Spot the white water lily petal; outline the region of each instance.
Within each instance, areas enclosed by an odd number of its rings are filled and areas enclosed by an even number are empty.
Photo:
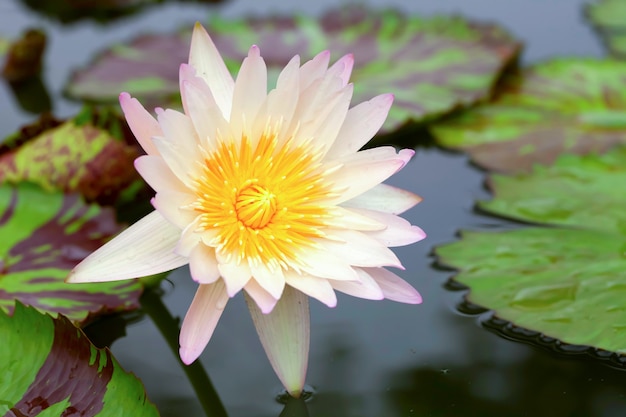
[[[288,285],[303,292],[307,295],[315,298],[329,307],[335,307],[337,303],[336,295],[331,285],[327,279],[319,278],[305,274],[290,273],[285,273],[285,278]]]
[[[244,288],[246,294],[252,298],[259,308],[263,314],[267,314],[271,312],[278,301],[278,299],[272,297],[270,293],[265,290],[256,280],[253,279],[248,282]]]
[[[334,200],[335,204],[340,204],[351,199],[364,192],[371,189],[404,167],[414,152],[406,149],[402,150],[396,155],[390,155],[386,149],[380,148],[375,148],[359,152],[361,157],[345,163],[342,168],[331,173],[327,176],[335,183],[337,189],[342,191]]]
[[[360,280],[358,281],[329,281],[334,289],[349,295],[361,298],[373,300],[380,300],[385,298],[383,292],[380,287],[372,277],[361,268],[355,268],[359,276]]]
[[[380,184],[359,195],[342,203],[342,206],[349,207],[360,208],[394,214],[400,214],[410,209],[422,201],[421,197],[415,194],[405,190],[385,184]]]
[[[190,159],[188,159],[187,151],[177,143],[173,142],[162,137],[154,137],[153,141],[166,163],[170,168],[170,169],[176,176],[187,188],[191,189],[195,186],[194,179],[200,174],[201,168],[198,164],[190,163]]]
[[[196,71],[197,75],[203,78],[207,84],[223,116],[226,120],[230,119],[230,115],[234,88],[234,81],[215,45],[204,28],[198,22],[194,27],[191,44],[189,63]]]
[[[248,52],[248,56],[244,59],[235,83],[233,98],[233,108],[230,119],[232,133],[234,138],[240,138],[243,136],[252,139],[251,130],[258,112],[267,95],[267,69],[264,61],[257,46],[253,45]]]
[[[122,232],[114,239],[110,241],[91,254],[72,270],[66,281],[71,283],[86,282],[97,282],[114,281],[151,275],[171,270],[179,267],[188,263],[187,259],[176,254],[173,250],[180,236],[180,229],[172,225],[155,210]]]
[[[426,236],[425,232],[420,228],[411,224],[406,220],[398,216],[392,214],[369,210],[353,208],[354,211],[379,222],[387,226],[381,230],[368,231],[367,235],[377,240],[388,247],[393,247],[409,245],[425,238]]]
[[[361,103],[349,110],[335,141],[328,153],[329,157],[340,157],[351,154],[357,151],[374,137],[385,121],[394,99],[393,94],[384,94],[373,98],[369,101]]]
[[[161,156],[143,155],[134,160],[134,164],[136,169],[142,177],[155,191],[178,190],[185,188],[183,184],[172,172],[169,167],[165,162]]]
[[[235,296],[250,280],[252,278],[252,274],[248,265],[246,264],[237,264],[233,262],[226,263],[221,260],[219,254],[217,254],[219,271],[225,282],[228,295],[231,297]]]
[[[329,251],[326,247],[320,244],[321,248],[311,248],[303,252],[298,256],[302,264],[302,270],[311,275],[317,277],[338,280],[358,280],[357,274],[346,260]]]
[[[310,339],[310,324],[308,299],[304,294],[292,288],[285,288],[284,294],[269,314],[264,314],[250,297],[245,298],[260,340],[274,370],[283,385],[292,396],[299,397],[304,386],[308,362]]]
[[[222,280],[219,280],[212,284],[200,284],[184,319],[179,337],[180,349],[179,353],[183,363],[189,364],[195,361],[200,355],[208,343],[228,301],[228,297]]]
[[[191,253],[195,248],[202,240],[201,234],[197,232],[199,222],[198,218],[185,227],[180,234],[180,238],[174,250],[178,254],[187,258],[191,255]]]
[[[413,287],[400,277],[384,268],[363,268],[363,270],[371,276],[377,282],[384,294],[386,299],[409,304],[420,304],[422,301],[422,297]]]
[[[328,226],[338,229],[350,229],[364,231],[378,231],[386,228],[386,224],[376,220],[372,217],[362,214],[358,210],[362,209],[343,208],[337,205],[333,210],[333,218],[327,222]],[[364,211],[362,212],[366,213],[368,212]]]
[[[201,284],[210,284],[216,282],[220,277],[220,272],[218,268],[218,263],[214,249],[203,244],[199,243],[194,246],[189,256],[189,262],[191,277],[197,282]]]
[[[157,193],[151,201],[154,208],[167,220],[176,226],[181,230],[186,228],[190,223],[195,221],[197,214],[189,210],[181,209],[195,201],[195,196],[187,193],[174,191],[174,189],[168,189]]]
[[[380,242],[365,233],[353,230],[343,229],[345,230],[334,230],[330,232],[333,239],[329,239],[324,242],[325,250],[342,260],[350,265],[362,267],[391,266],[398,268],[403,268],[400,261],[393,252]]]
[[[328,69],[328,73],[339,77],[342,81],[344,86],[348,84],[350,76],[351,75],[354,63],[354,58],[353,54],[347,54],[342,57],[338,60]]]
[[[146,153],[150,155],[158,155],[158,151],[150,139],[154,136],[162,136],[162,131],[160,125],[150,113],[141,105],[137,99],[133,98],[127,93],[120,93],[119,101],[126,119],[133,134]]]
[[[255,265],[251,265],[251,271],[255,281],[257,281],[273,298],[279,299],[284,289],[285,283],[285,279],[281,268],[270,268],[261,263]]]
[[[300,69],[300,91],[302,91],[309,87],[314,81],[322,77],[328,69],[328,65],[330,61],[330,51],[326,50],[319,53],[312,59],[304,63]]]

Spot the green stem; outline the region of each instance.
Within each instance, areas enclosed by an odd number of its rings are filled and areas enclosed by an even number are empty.
[[[227,417],[226,411],[209,377],[201,363],[198,360],[187,366],[181,361],[178,353],[179,349],[178,339],[180,330],[178,320],[173,317],[161,299],[160,295],[150,288],[146,288],[140,300],[143,310],[148,314],[159,330],[177,359],[191,384],[202,407],[207,417]]]

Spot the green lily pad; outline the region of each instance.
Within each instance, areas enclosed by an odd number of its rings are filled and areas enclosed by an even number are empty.
[[[494,214],[528,222],[585,228],[610,232],[620,231],[626,237],[626,147],[620,147],[602,156],[592,155],[583,156],[569,155],[562,155],[551,167],[537,166],[531,174],[522,174],[515,176],[492,175],[488,183],[496,196],[493,200],[478,203],[480,208]]]
[[[0,350],[0,415],[7,416],[115,416],[125,415],[139,417],[159,415],[154,405],[147,400],[144,387],[133,374],[124,371],[108,349],[99,349],[93,346],[85,335],[64,317],[55,319],[17,303],[12,317],[0,310],[0,333],[2,337]]]
[[[331,50],[334,60],[347,53],[354,53],[355,63],[352,79],[355,85],[354,102],[360,102],[382,93],[395,93],[396,101],[384,127],[385,131],[392,131],[412,120],[420,122],[440,116],[456,108],[471,105],[488,97],[503,68],[517,56],[521,45],[499,26],[469,22],[458,16],[428,18],[409,16],[390,10],[375,12],[362,7],[348,7],[330,11],[318,20],[303,15],[229,20],[218,17],[211,19],[206,26],[231,71],[235,74],[252,43],[259,45],[268,66],[270,78],[274,78],[295,54],[308,60],[323,49]],[[190,27],[179,33],[170,35],[145,35],[122,45],[116,45],[99,55],[91,66],[75,73],[67,87],[68,94],[79,99],[95,101],[114,101],[120,91],[128,91],[144,102],[161,106],[178,97],[178,65],[188,59]]]
[[[621,0],[600,0],[587,5],[585,11],[587,17],[597,30],[601,36],[607,48],[612,55],[622,59],[626,58],[626,3]]]
[[[568,344],[589,346],[626,354],[626,239],[624,235],[593,230],[572,229],[526,228],[503,232],[463,232],[460,241],[435,249],[440,263],[460,270],[454,280],[471,288],[466,296],[468,301],[494,311],[496,317]]]
[[[68,284],[63,281],[75,265],[121,229],[116,223],[113,211],[94,205],[86,205],[78,194],[49,193],[32,184],[23,184],[16,186],[0,185],[0,266],[0,309],[10,312],[16,300],[53,314],[61,313],[76,322],[84,322],[98,314],[134,309],[139,306],[138,301],[142,291],[141,284],[135,280],[84,285]]]
[[[503,83],[501,92],[493,102],[475,108],[440,123],[433,124],[430,128],[438,143],[444,146],[467,151],[475,163],[487,169],[503,172],[527,172],[536,164],[551,164],[561,153],[576,153],[603,152],[618,143],[626,143],[626,79],[623,75],[626,71],[626,63],[612,60],[572,59],[555,60],[538,64],[525,70],[520,74],[507,77]]]
[[[75,118],[60,124],[49,118],[42,119],[39,124],[23,129],[7,139],[0,149],[0,182],[18,183],[24,181],[36,183],[48,190],[60,190],[66,192],[79,192],[89,201],[97,201],[103,204],[113,204],[123,191],[139,179],[132,162],[140,154],[137,145],[130,145],[112,135],[111,131],[118,130],[118,135],[123,136],[120,125],[111,126],[107,124],[106,129],[95,125],[89,111],[85,111]]]
[[[469,287],[467,301],[493,311],[498,318],[566,344],[588,346],[607,351],[626,353],[626,286],[626,154],[626,148],[619,148],[604,155],[563,155],[551,168],[538,167],[530,174],[513,177],[495,176],[493,182],[496,196],[493,201],[480,205],[488,211],[525,221],[548,224],[553,227],[534,227],[498,232],[463,232],[460,241],[436,248],[436,254],[440,263],[460,270],[453,279]]]

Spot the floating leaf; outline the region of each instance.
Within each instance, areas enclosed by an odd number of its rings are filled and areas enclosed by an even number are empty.
[[[532,174],[523,174],[515,176],[493,175],[489,182],[495,196],[493,200],[479,203],[481,208],[492,213],[522,221],[587,228],[609,232],[620,231],[626,236],[626,146],[601,156],[593,155],[582,156],[562,155],[552,167],[536,166]]]
[[[126,415],[136,417],[159,416],[155,406],[147,400],[145,391],[140,381],[132,374],[124,371],[108,349],[99,349],[93,346],[85,335],[64,317],[56,319],[18,303],[12,317],[0,310],[0,333],[2,337],[0,350],[0,416],[71,416],[98,417]]]
[[[0,234],[3,238],[0,242],[1,269],[0,282],[0,309],[11,311],[16,299],[27,305],[31,305],[45,312],[60,313],[77,322],[83,322],[95,314],[137,308],[142,288],[140,283],[134,280],[86,285],[68,284],[64,282],[70,270],[82,259],[100,246],[120,229],[115,223],[113,211],[93,205],[85,205],[77,194],[67,195],[56,193],[48,193],[31,184],[21,184],[16,187],[0,185]]]
[[[626,143],[626,63],[609,60],[577,59],[560,59],[542,63],[524,70],[520,75],[508,77],[503,84],[501,93],[493,103],[477,107],[448,120],[431,126],[431,131],[441,145],[464,150],[470,153],[474,162],[487,169],[505,172],[529,171],[534,163],[549,164],[564,152],[582,154],[594,151],[603,152],[618,143]]]
[[[210,21],[207,28],[231,71],[236,72],[252,43],[259,45],[273,79],[294,55],[299,54],[303,59],[309,59],[322,50],[329,49],[336,59],[349,52],[355,55],[355,69],[352,77],[355,87],[354,102],[360,102],[382,93],[393,92],[397,98],[384,128],[392,131],[411,120],[420,121],[437,117],[461,106],[467,106],[487,98],[501,71],[519,52],[520,44],[512,39],[504,30],[494,25],[471,23],[459,17],[440,17],[425,19],[389,10],[374,13],[362,7],[350,7],[330,11],[318,20],[306,16],[255,18],[240,20],[227,20],[217,17]],[[161,106],[178,96],[178,66],[187,60],[190,33],[188,29],[175,35],[145,35],[123,45],[117,45],[102,53],[90,67],[75,73],[67,89],[70,95],[84,100],[114,101],[120,91],[127,91],[146,102]]]
[[[537,167],[533,174],[507,178],[497,175],[493,181],[496,197],[482,206],[492,212],[527,221],[547,223],[558,227],[528,228],[499,232],[463,232],[461,241],[436,248],[440,263],[459,269],[459,273],[454,279],[470,288],[467,298],[470,302],[494,311],[498,318],[568,344],[588,346],[626,354],[626,223],[626,148],[619,148],[602,156],[592,155],[583,156],[563,155],[552,168]]]
[[[34,182],[48,190],[59,190],[67,192],[79,192],[88,200],[108,204],[114,203],[122,191],[139,178],[133,166],[133,160],[139,155],[137,146],[128,145],[121,140],[115,139],[108,130],[101,129],[92,123],[91,116],[87,114],[60,124],[52,123],[47,119],[42,120],[43,126],[30,128],[30,132],[34,133],[34,137],[24,137],[29,131],[20,132],[9,138],[0,151],[0,182],[18,183],[22,181]]]
[[[626,238],[622,235],[593,230],[554,229],[548,228],[526,228],[504,232],[463,232],[459,242],[439,247],[435,250],[440,263],[459,269],[459,274],[453,279],[471,288],[466,297],[468,301],[494,311],[495,315],[514,324],[569,344],[591,346],[604,350],[626,353],[626,255]]]
[[[16,40],[8,46],[0,46],[0,50],[6,48],[6,60],[2,68],[2,76],[10,82],[20,82],[36,76],[39,74],[42,64],[42,59],[46,45],[46,36],[44,32],[36,29],[32,29],[25,32],[20,39]],[[0,51],[0,56],[4,54]]]
[[[622,59],[626,58],[626,3],[622,0],[600,0],[586,5],[585,11],[588,18],[598,31],[602,37],[609,51],[615,56]]]

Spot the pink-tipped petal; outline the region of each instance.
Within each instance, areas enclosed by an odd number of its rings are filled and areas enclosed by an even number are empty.
[[[365,299],[376,300],[380,300],[385,298],[383,292],[380,287],[372,277],[360,268],[355,268],[359,276],[360,280],[358,281],[331,281],[331,284],[335,290],[342,292],[349,295]]]
[[[199,83],[183,82],[181,88],[182,99],[185,104],[186,109],[186,113],[191,119],[194,127],[197,133],[199,142],[207,149],[211,149],[217,146],[217,131],[225,135],[230,135],[230,127],[222,115],[216,104],[208,87]]]
[[[348,84],[349,80],[354,64],[354,57],[352,53],[345,55],[333,64],[328,70],[329,73],[341,78],[344,86]]]
[[[144,155],[137,158],[134,162],[135,168],[146,182],[157,192],[164,190],[178,190],[184,188],[183,183],[174,175],[161,156]]]
[[[143,107],[137,99],[133,98],[127,93],[124,92],[119,95],[119,101],[127,122],[133,134],[146,153],[150,155],[158,155],[158,152],[151,139],[154,136],[162,136],[162,130],[155,118]]]
[[[200,23],[195,24],[192,36],[189,60],[189,64],[196,70],[196,74],[204,79],[208,86],[223,116],[226,120],[230,119],[230,115],[234,88],[234,81],[215,45],[206,31]]]
[[[251,265],[251,269],[254,280],[262,287],[271,294],[272,297],[278,299],[281,297],[285,284],[285,280],[281,267],[271,268],[261,263],[255,265]]]
[[[423,301],[421,295],[409,284],[395,274],[383,268],[363,268],[363,270],[371,276],[377,282],[384,294],[386,299],[392,300],[398,302],[410,304],[419,304]]]
[[[179,352],[182,361],[186,364],[190,364],[198,358],[208,343],[215,329],[225,307],[228,301],[228,297],[222,280],[219,280],[212,284],[200,284],[190,307],[188,310],[183,322],[179,338],[180,348]]]
[[[264,61],[257,46],[253,45],[250,49],[248,55],[244,60],[237,77],[235,84],[233,98],[233,107],[230,120],[234,137],[238,138],[244,135],[251,140],[254,140],[250,132],[255,118],[267,96],[267,69]]]
[[[388,247],[395,247],[408,245],[424,239],[426,236],[425,232],[420,228],[411,224],[406,220],[398,216],[391,214],[382,212],[353,208],[356,212],[373,219],[387,226],[383,230],[367,231],[367,235],[377,240]]]
[[[225,282],[228,295],[231,297],[235,296],[250,280],[252,276],[250,269],[247,264],[238,264],[235,262],[223,262],[218,253],[217,255],[218,261],[218,267],[220,274]]]
[[[348,265],[364,267],[392,266],[398,268],[402,268],[401,262],[393,252],[380,242],[365,233],[353,230],[334,230],[328,234],[334,239],[329,239],[323,242],[325,250],[342,260]]]
[[[421,197],[409,191],[405,190],[385,184],[380,184],[343,203],[342,205],[348,207],[360,208],[394,214],[400,214],[410,209],[422,201]]]
[[[296,398],[300,396],[305,382],[308,360],[310,336],[310,324],[308,298],[298,290],[287,287],[279,301],[269,314],[263,314],[253,299],[247,295],[246,300],[250,313],[263,347],[274,370],[283,385],[290,394]]]
[[[341,128],[337,135],[337,139],[329,151],[329,155],[333,157],[338,157],[351,154],[357,151],[375,136],[385,121],[394,99],[393,94],[382,94],[370,100],[359,104],[349,110]]]
[[[327,70],[330,59],[330,51],[326,50],[319,53],[312,59],[304,63],[300,69],[300,89],[301,91],[307,88],[316,80],[322,77]]]
[[[278,299],[273,297],[270,293],[265,290],[256,280],[252,279],[246,285],[244,289],[247,295],[251,297],[257,305],[263,314],[267,314],[271,312],[278,301]]]
[[[154,211],[132,225],[106,244],[91,254],[75,267],[65,281],[73,283],[113,281],[147,276],[171,270],[187,264],[188,260],[174,253],[174,249],[181,234],[181,230],[164,219],[162,215]]]

